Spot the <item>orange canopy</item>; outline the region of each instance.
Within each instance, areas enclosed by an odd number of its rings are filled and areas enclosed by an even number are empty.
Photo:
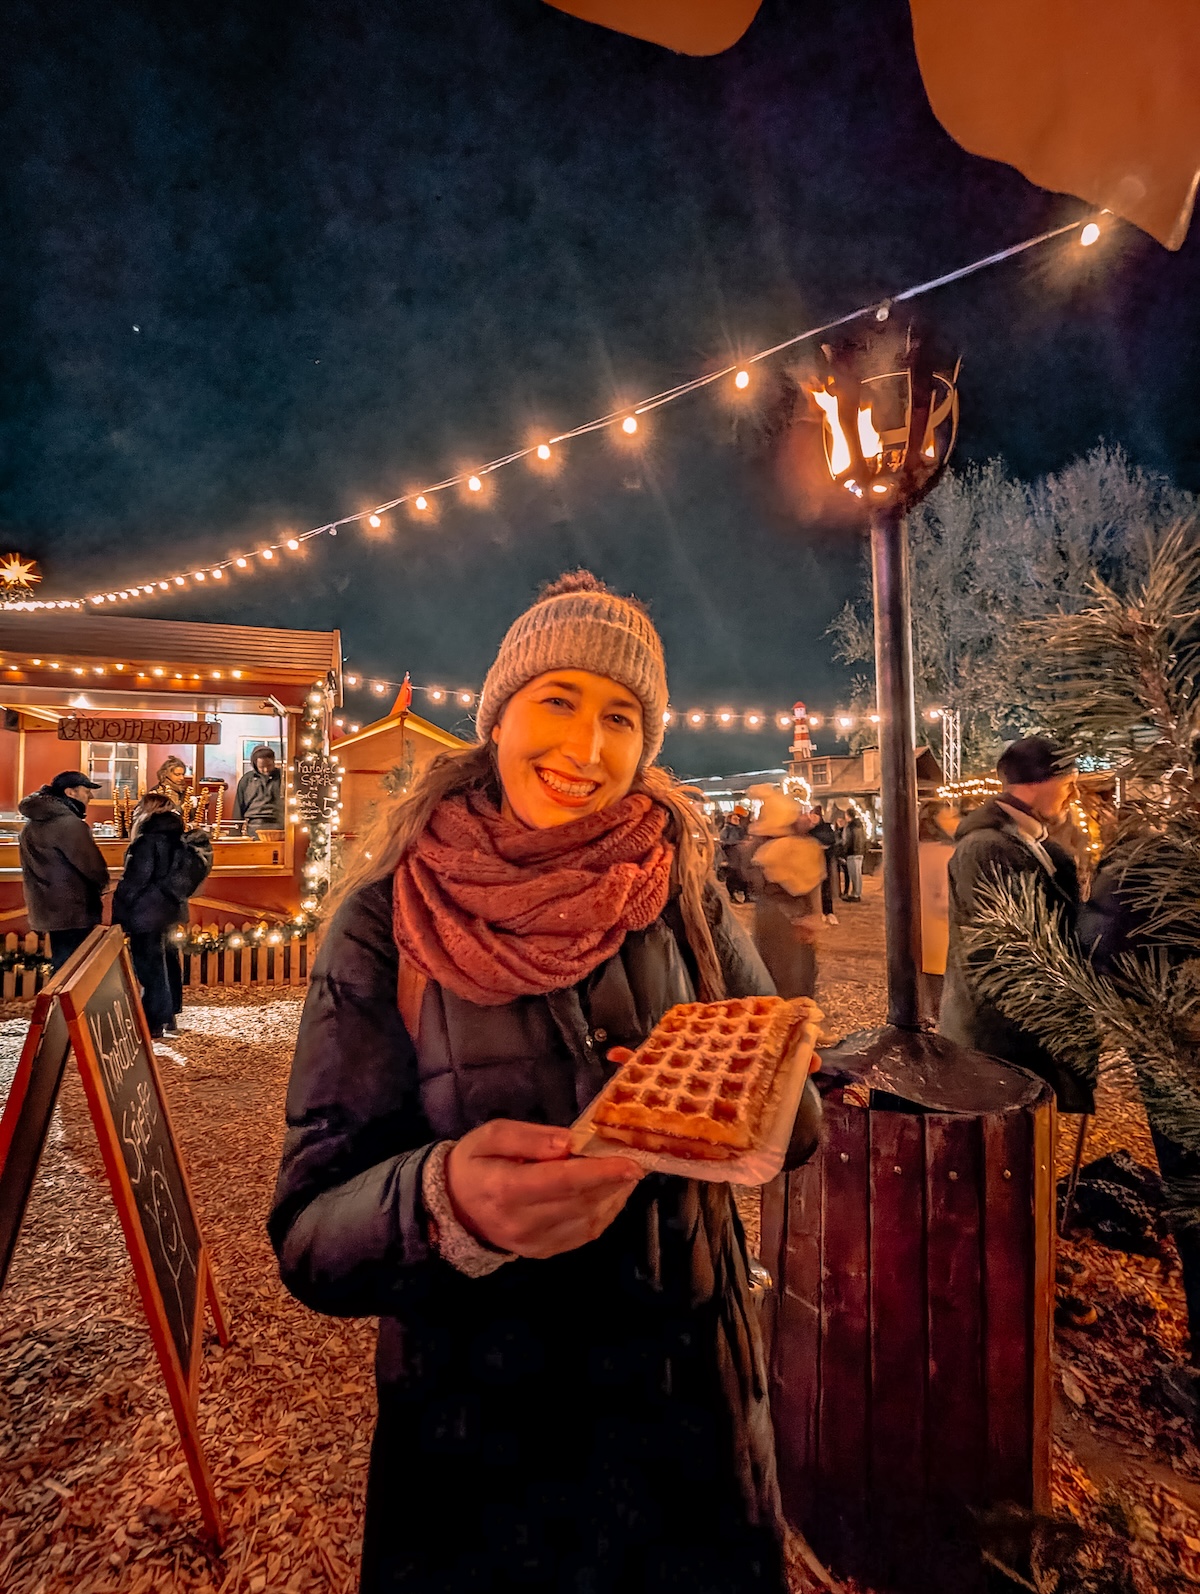
[[[1007,163],[1044,188],[1069,193],[1132,221],[1172,250],[1181,246],[1190,222],[1200,171],[1200,0],[1155,0],[1146,6],[1118,0],[910,0],[917,57],[933,112],[952,137],[970,152]],[[760,0],[547,0],[564,12],[690,55],[714,55],[737,43],[757,14]]]

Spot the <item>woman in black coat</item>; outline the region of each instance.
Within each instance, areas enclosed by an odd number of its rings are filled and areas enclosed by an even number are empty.
[[[665,777],[651,767],[667,698],[658,639],[643,610],[581,575],[554,588],[510,630],[480,698],[480,747],[436,762],[365,853],[345,889],[313,974],[287,1099],[288,1131],[269,1228],[287,1287],[313,1308],[336,1315],[378,1315],[378,1419],[368,1482],[362,1589],[426,1594],[784,1594],[780,1524],[765,1376],[742,1234],[728,1185],[645,1175],[627,1157],[571,1158],[565,1133],[622,1056],[678,1001],[771,992],[769,976],[709,876],[712,840]],[[799,1156],[815,1147],[817,1110],[809,1093],[794,1142]]]
[[[183,819],[166,794],[148,793],[139,804],[124,862],[122,877],[113,897],[113,920],[127,932],[135,972],[142,987],[143,1004],[152,1038],[160,1038],[173,1024],[175,1009],[167,967],[167,935],[172,926],[187,918],[187,900],[209,874],[213,860],[211,841],[205,831],[184,832]]]

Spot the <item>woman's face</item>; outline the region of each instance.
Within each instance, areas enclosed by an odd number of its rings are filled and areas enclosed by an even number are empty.
[[[533,829],[563,824],[616,803],[629,792],[643,751],[643,713],[632,692],[610,679],[581,670],[554,670],[536,678],[510,697],[491,735],[496,744],[505,815]]]

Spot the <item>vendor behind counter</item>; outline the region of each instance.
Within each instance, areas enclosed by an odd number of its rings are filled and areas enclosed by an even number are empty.
[[[233,820],[246,822],[248,835],[257,835],[260,830],[281,830],[284,826],[284,802],[282,773],[276,764],[274,751],[269,746],[261,745],[252,750],[250,769],[242,777],[237,786],[233,807]]]

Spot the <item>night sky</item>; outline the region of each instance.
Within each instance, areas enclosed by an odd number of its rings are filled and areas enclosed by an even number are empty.
[[[719,58],[693,61],[576,21],[532,0],[338,0],[338,4],[9,3],[1,112],[4,253],[0,281],[0,543],[40,560],[46,597],[150,579],[343,515],[570,425],[1068,219],[1085,207],[959,149],[934,121],[919,81],[904,0],[830,0],[819,8],[768,0],[741,44]],[[178,618],[341,629],[352,668],[446,685],[478,685],[506,625],[544,580],[579,562],[647,601],[665,636],[674,704],[782,708],[798,696],[829,710],[847,687],[821,633],[860,579],[858,539],[801,480],[786,484],[777,453],[778,379],[764,372],[744,403],[711,391],[650,416],[636,449],[603,437],[576,442],[550,478],[518,465],[494,477],[480,504],[447,497],[434,524],[396,515],[374,538],[355,528],[311,543],[302,562],[138,611]],[[1123,225],[1088,252],[1061,243],[926,299],[923,308],[964,356],[959,462],[1000,454],[1027,476],[1057,468],[1104,438],[1193,491],[1200,489],[1194,371],[1200,349],[1200,227],[1177,255]],[[784,735],[670,737],[666,755],[684,775],[780,762]]]

